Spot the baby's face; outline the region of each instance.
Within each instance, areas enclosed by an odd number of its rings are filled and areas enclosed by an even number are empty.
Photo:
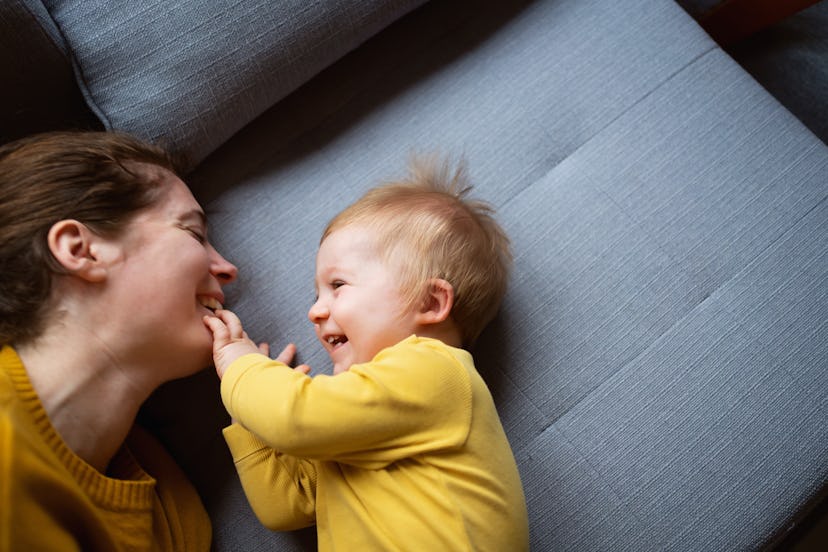
[[[342,227],[328,236],[320,246],[317,257],[316,282],[317,299],[307,315],[316,328],[317,336],[331,357],[336,375],[349,369],[351,365],[370,361],[380,351],[399,342],[415,332],[414,309],[408,308],[399,286],[399,279],[395,270],[390,269],[379,254],[369,230],[357,225]]]

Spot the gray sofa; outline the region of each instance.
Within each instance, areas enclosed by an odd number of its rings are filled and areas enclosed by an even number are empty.
[[[11,0],[0,7],[0,58],[4,75],[2,140],[53,127],[117,128],[164,144],[185,156],[192,188],[210,213],[212,241],[242,272],[227,301],[254,336],[278,347],[292,340],[316,373],[329,368],[305,315],[312,299],[313,260],[320,232],[330,217],[369,187],[403,173],[410,152],[437,152],[467,160],[477,195],[493,203],[514,244],[516,266],[503,309],[473,351],[492,391],[518,461],[527,497],[533,550],[738,550],[776,547],[825,496],[828,469],[828,149],[731,60],[677,3],[667,0],[605,0],[473,1],[462,0],[212,1]],[[214,522],[215,550],[314,549],[313,529],[282,535],[261,528],[246,503],[219,430],[227,422],[210,369],[164,388],[146,405],[141,419],[163,439],[198,487]]]

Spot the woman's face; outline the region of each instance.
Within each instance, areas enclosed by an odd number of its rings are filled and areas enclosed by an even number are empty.
[[[130,359],[162,371],[154,372],[165,380],[190,375],[211,363],[212,337],[201,318],[225,302],[222,286],[235,280],[238,269],[218,253],[207,239],[207,225],[204,212],[184,183],[170,172],[163,171],[164,185],[167,189],[153,206],[137,214],[118,239],[121,259],[111,269],[109,304],[105,306],[129,317],[118,338],[122,350]]]

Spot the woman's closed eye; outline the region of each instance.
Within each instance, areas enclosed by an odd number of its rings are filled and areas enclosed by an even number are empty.
[[[206,241],[206,233],[199,229],[193,227],[187,226],[181,227],[193,236],[199,243],[204,244]]]

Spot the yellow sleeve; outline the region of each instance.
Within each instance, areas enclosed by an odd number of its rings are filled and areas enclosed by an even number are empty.
[[[222,399],[232,416],[271,447],[297,457],[335,461],[372,469],[381,468],[400,459],[460,446],[465,442],[471,423],[472,395],[470,378],[466,369],[445,347],[410,338],[397,345],[381,351],[371,362],[352,366],[349,371],[333,376],[308,377],[262,355],[248,355],[237,360],[227,371],[221,385]]]
[[[272,449],[240,425],[234,424],[224,429],[223,434],[230,450],[246,496],[254,512],[262,524],[272,530],[294,530],[315,524],[315,503],[317,475],[316,467],[312,462],[298,459]]]

